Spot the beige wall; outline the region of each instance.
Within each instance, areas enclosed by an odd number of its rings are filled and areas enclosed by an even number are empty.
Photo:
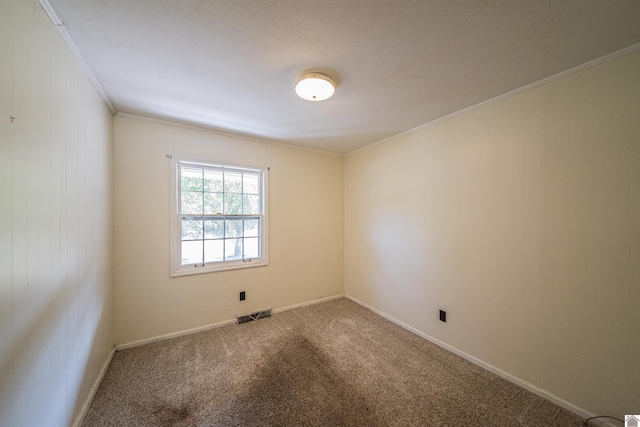
[[[115,344],[112,272],[112,117],[58,32],[36,1],[3,1],[0,16],[0,419],[1,426],[68,426],[76,419]]]
[[[115,130],[116,152],[116,299],[117,343],[124,344],[234,319],[236,315],[267,308],[281,308],[343,293],[343,157],[258,142],[242,138],[130,117],[117,117]],[[269,266],[170,278],[169,273],[170,214],[170,162],[165,155],[172,155],[237,164],[269,167]],[[246,291],[247,301],[239,302],[239,291]]]
[[[345,163],[345,293],[432,337],[588,412],[621,416],[638,410],[640,289],[640,53],[635,53],[447,120],[425,126],[346,157]],[[448,323],[438,321],[438,309],[447,310]]]

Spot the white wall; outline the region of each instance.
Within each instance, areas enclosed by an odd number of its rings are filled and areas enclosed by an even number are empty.
[[[444,121],[425,126],[346,157],[345,163],[345,293],[416,329],[589,412],[621,416],[638,411],[640,296],[640,53],[635,53]],[[438,309],[447,310],[448,323],[438,321]]]
[[[281,308],[343,293],[343,157],[265,143],[166,123],[125,116],[116,118],[115,139],[116,211],[116,315],[117,343],[124,344],[234,319],[237,315],[267,308]],[[269,167],[269,266],[170,278],[169,273],[170,213],[170,161],[165,157],[169,155],[237,164]],[[247,301],[239,302],[239,291],[246,291]]]
[[[0,426],[68,426],[74,421],[110,354],[115,341],[111,271],[112,231],[112,117],[59,34],[36,1],[3,0],[0,16],[0,375]]]

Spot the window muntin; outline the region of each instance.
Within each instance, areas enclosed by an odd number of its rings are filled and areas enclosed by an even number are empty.
[[[183,216],[181,218],[181,249],[180,266],[216,262],[240,260],[251,260],[255,258],[260,258],[260,217],[220,217],[212,218],[208,216]]]
[[[266,169],[204,163],[181,160],[175,160],[175,177],[176,225],[173,239],[176,256],[172,261],[172,275],[191,274],[233,268],[251,267],[266,264],[266,196]]]

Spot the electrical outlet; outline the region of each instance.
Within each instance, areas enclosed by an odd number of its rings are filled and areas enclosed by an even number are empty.
[[[441,310],[439,311],[440,321],[445,322],[446,322],[446,311]]]
[[[239,294],[239,297],[240,301],[244,301],[246,299],[246,295],[245,291],[241,291]]]

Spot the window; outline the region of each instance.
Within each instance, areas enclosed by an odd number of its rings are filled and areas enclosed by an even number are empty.
[[[267,169],[172,159],[173,168],[172,245],[171,275],[176,276],[239,268],[253,267],[267,264],[266,182],[267,176]]]

